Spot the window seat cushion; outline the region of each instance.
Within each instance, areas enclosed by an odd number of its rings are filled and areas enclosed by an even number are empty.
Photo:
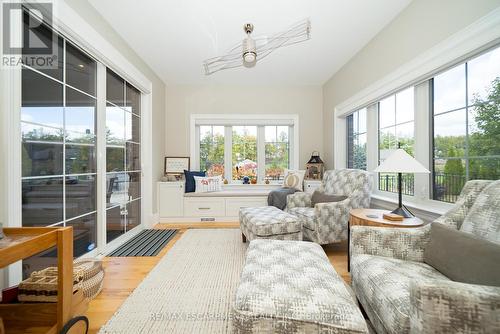
[[[256,197],[267,196],[270,190],[268,189],[261,190],[224,190],[215,192],[199,193],[185,193],[183,197]]]

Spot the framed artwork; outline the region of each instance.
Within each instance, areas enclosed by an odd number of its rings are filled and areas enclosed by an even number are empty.
[[[188,157],[165,157],[164,172],[166,174],[180,174],[184,173],[184,170],[189,170],[190,168],[190,158]]]

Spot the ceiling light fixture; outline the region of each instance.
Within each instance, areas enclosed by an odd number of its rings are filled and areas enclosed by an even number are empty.
[[[246,32],[247,36],[243,41],[242,45],[243,57],[244,65],[247,67],[251,67],[255,66],[256,62],[257,55],[256,50],[256,44],[254,40],[252,39],[250,35],[253,31],[253,25],[249,23],[248,23],[244,25],[244,31]]]
[[[251,35],[254,29],[253,24],[249,23],[245,24],[243,28],[247,36],[242,42],[230,49],[227,55],[207,59],[203,63],[205,74],[209,75],[222,70],[243,66],[246,67],[255,67],[257,60],[261,60],[273,51],[279,48],[305,41],[310,39],[311,29],[311,24],[309,19],[305,19],[295,24],[285,31],[269,37],[264,36],[260,37],[252,38]]]

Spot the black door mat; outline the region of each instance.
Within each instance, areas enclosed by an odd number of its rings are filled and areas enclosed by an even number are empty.
[[[108,254],[109,257],[133,257],[152,256],[156,256],[161,250],[174,236],[178,231],[174,229],[145,229],[116,249]]]

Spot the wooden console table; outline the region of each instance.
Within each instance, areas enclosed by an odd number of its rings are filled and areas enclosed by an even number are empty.
[[[348,271],[350,271],[350,230],[351,226],[359,225],[364,226],[383,227],[406,228],[412,228],[419,227],[425,225],[425,222],[418,217],[406,218],[402,221],[391,221],[383,218],[383,213],[388,213],[391,211],[385,210],[362,208],[359,209],[354,209],[350,211],[348,226]],[[375,217],[368,217],[370,216],[377,216]]]
[[[58,303],[30,303],[0,304],[0,317],[3,321],[7,333],[59,333],[64,326],[73,316],[85,314],[88,304],[85,300],[81,291],[73,294],[73,227],[25,227],[21,228],[3,228],[4,238],[0,239],[0,269],[13,263],[39,253],[57,245],[58,289]]]

